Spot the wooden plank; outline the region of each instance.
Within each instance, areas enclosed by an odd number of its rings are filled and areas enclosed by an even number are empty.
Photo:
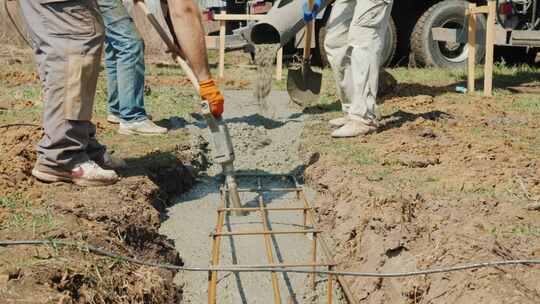
[[[220,21],[219,43],[219,53],[218,74],[220,78],[224,77],[224,67],[225,53],[226,25],[226,21]],[[221,14],[222,16],[226,14],[226,12],[222,10]]]
[[[223,12],[220,14],[216,14],[213,19],[219,21],[256,21],[261,19],[266,15],[240,14],[227,14]]]
[[[476,6],[473,8],[469,8],[466,12],[467,15],[476,14],[487,14],[489,13],[489,9],[488,6],[482,6],[476,7]]]
[[[476,16],[473,14],[469,14],[468,19],[468,92],[471,93],[475,91],[475,74],[476,52]],[[470,4],[469,7],[470,9],[476,7],[476,4]]]
[[[456,43],[468,43],[468,35],[463,35],[460,30],[456,29],[444,28],[440,27],[436,27],[431,29],[433,40],[438,41],[442,41]],[[509,32],[513,33],[515,31],[503,29],[503,28],[497,25],[495,27],[495,36],[494,45],[519,45],[519,43],[510,43],[510,41],[507,41],[507,36],[509,36]],[[482,43],[483,39],[484,32],[477,27],[475,32],[477,39],[477,44]],[[522,45],[525,46],[531,46],[529,45]],[[472,16],[474,15],[470,15],[469,18]]]
[[[489,9],[487,21],[486,44],[486,51],[484,73],[484,96],[492,96],[493,72],[494,50],[495,26],[496,9],[496,5],[494,1],[488,1],[488,9]]]

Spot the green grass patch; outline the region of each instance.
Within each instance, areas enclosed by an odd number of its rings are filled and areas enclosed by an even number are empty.
[[[540,113],[540,97],[535,95],[520,95],[517,100],[511,103],[510,102],[509,108],[516,111],[523,112],[536,113]]]
[[[4,208],[7,209],[8,217],[7,221],[0,223],[0,230],[6,230],[17,229],[18,231],[31,230],[34,234],[36,230],[43,229],[55,229],[58,225],[59,221],[53,214],[48,206],[39,206],[24,197],[22,193],[14,193],[0,197],[0,208]]]
[[[335,140],[330,143],[327,148],[337,155],[339,155],[342,160],[352,162],[358,165],[363,166],[372,165],[378,163],[378,160],[376,156],[373,148],[364,146],[358,143],[348,143],[341,140]]]

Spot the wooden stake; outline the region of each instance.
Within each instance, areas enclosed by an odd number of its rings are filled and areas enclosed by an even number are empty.
[[[225,19],[220,21],[219,42],[219,53],[218,74],[220,78],[225,76],[224,75],[224,70],[225,50],[226,28],[226,23]],[[225,16],[226,12],[222,10],[220,14],[221,16]]]
[[[485,58],[484,79],[484,96],[492,96],[493,71],[494,51],[495,28],[496,6],[495,1],[488,1],[488,16],[487,21],[486,44],[486,54]]]
[[[471,93],[475,91],[475,74],[476,52],[476,15],[472,11],[476,8],[476,4],[469,4],[468,27],[468,92]]]

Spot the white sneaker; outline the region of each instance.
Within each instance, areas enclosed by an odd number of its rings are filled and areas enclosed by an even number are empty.
[[[102,168],[93,161],[87,161],[77,166],[72,171],[64,171],[51,168],[38,164],[32,169],[32,175],[38,179],[45,182],[71,182],[80,186],[101,186],[112,185],[118,181],[118,176],[113,170],[106,170]]]
[[[331,136],[335,138],[340,138],[355,137],[361,135],[365,135],[372,132],[376,131],[377,127],[375,125],[367,124],[359,120],[349,119],[347,123],[340,128],[332,132]]]
[[[346,124],[349,120],[349,118],[345,116],[343,117],[341,117],[333,119],[329,121],[329,125],[332,127],[340,127]]]
[[[166,134],[168,130],[165,128],[158,126],[149,119],[144,119],[146,120],[131,122],[120,122],[120,125],[118,133],[125,135],[157,135]]]
[[[122,122],[121,118],[113,114],[108,114],[107,119],[108,122],[112,124],[120,124],[121,120]],[[147,114],[147,118],[151,120],[152,120],[152,116],[149,114]]]
[[[113,114],[108,114],[107,118],[107,122],[111,123],[112,124],[119,124],[121,121],[121,119],[117,116]]]

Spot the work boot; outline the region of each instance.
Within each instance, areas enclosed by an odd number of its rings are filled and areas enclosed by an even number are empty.
[[[94,161],[98,164],[98,165],[102,167],[102,168],[115,170],[127,168],[127,164],[124,159],[120,158],[121,157],[116,157],[107,152],[105,152],[101,158]]]
[[[32,171],[32,175],[38,179],[45,182],[71,182],[80,186],[102,186],[111,185],[118,181],[118,175],[113,170],[105,170],[103,169],[93,161],[87,161],[78,165],[71,171],[55,169],[36,163],[36,164]]]
[[[346,124],[349,120],[349,118],[345,116],[343,117],[341,117],[333,119],[329,121],[329,125],[332,127],[338,128],[341,127]]]
[[[128,135],[157,135],[166,134],[168,130],[165,128],[158,126],[149,119],[144,120],[131,122],[120,122],[119,134]]]
[[[121,124],[119,123],[123,120],[118,116],[113,114],[108,114],[107,118],[107,122],[108,122],[112,124]],[[151,120],[152,120],[152,116],[149,114],[148,113],[146,117]]]
[[[331,136],[335,138],[340,138],[355,137],[361,135],[365,135],[372,132],[376,131],[377,128],[375,124],[367,124],[360,120],[353,119],[349,119],[345,125],[331,133]]]

